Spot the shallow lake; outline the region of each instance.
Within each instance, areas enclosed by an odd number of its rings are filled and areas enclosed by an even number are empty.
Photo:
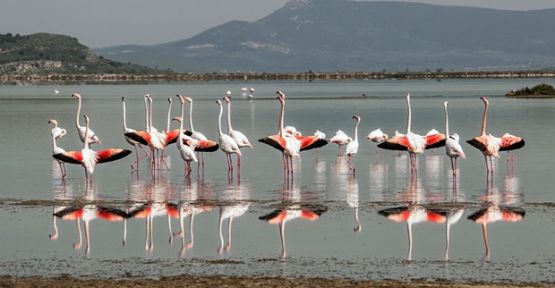
[[[508,90],[545,82],[554,85],[554,79],[497,80],[292,82],[213,82],[128,85],[0,86],[0,109],[2,160],[0,203],[1,246],[0,275],[28,275],[101,277],[158,276],[185,274],[341,277],[357,279],[438,279],[502,281],[554,281],[555,194],[552,188],[555,160],[550,151],[555,140],[555,99],[511,99],[501,96]],[[160,129],[166,126],[167,97],[173,97],[172,117],[180,113],[176,93],[194,97],[194,127],[211,139],[218,140],[218,107],[214,101],[230,89],[233,93],[233,126],[254,142],[253,150],[243,150],[240,180],[228,181],[225,155],[220,151],[206,154],[204,177],[198,177],[195,164],[190,182],[183,177],[183,163],[174,145],[167,148],[166,169],[160,169],[153,179],[146,160],[141,162],[140,172],[131,174],[130,165],[136,155],[98,166],[91,187],[85,184],[82,167],[68,165],[68,178],[62,182],[57,163],[52,160],[49,119],[56,119],[69,133],[57,143],[67,151],[83,148],[75,129],[76,100],[70,98],[73,91],[83,95],[83,112],[91,117],[91,125],[103,143],[92,148],[133,148],[123,139],[121,96],[127,97],[127,123],[133,129],[144,129],[144,93],[153,95],[154,125]],[[413,130],[421,135],[434,128],[444,132],[443,101],[449,101],[450,129],[466,140],[479,134],[483,106],[479,96],[489,96],[488,132],[499,136],[506,132],[524,137],[527,145],[508,158],[505,152],[495,162],[494,177],[487,183],[482,153],[464,142],[467,158],[459,160],[459,172],[454,189],[449,160],[442,147],[418,156],[418,175],[411,178],[407,153],[379,150],[365,138],[372,129],[381,128],[388,134],[406,130],[406,92],[410,92],[412,97]],[[345,157],[337,157],[337,146],[332,143],[320,149],[302,152],[302,159],[294,162],[295,173],[291,184],[283,181],[280,152],[256,140],[276,132],[279,106],[274,93],[279,89],[287,93],[286,122],[309,136],[318,128],[330,137],[339,129],[353,135],[353,115],[360,115],[359,150],[353,162],[357,175],[351,175]],[[409,224],[401,219],[403,213],[423,213],[425,219]],[[249,102],[239,94],[241,87],[255,87],[255,100]],[[496,214],[500,218],[483,221],[482,215]],[[412,248],[409,252],[409,227],[412,235]]]

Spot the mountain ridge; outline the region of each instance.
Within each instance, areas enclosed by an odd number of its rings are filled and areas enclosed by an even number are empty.
[[[124,45],[93,50],[107,58],[125,62],[129,61],[152,67],[168,68],[180,72],[239,71],[267,72],[316,71],[359,71],[447,69],[502,70],[540,69],[555,66],[555,57],[552,52],[555,47],[555,37],[550,32],[554,27],[555,9],[518,11],[456,6],[442,6],[427,4],[403,2],[374,2],[331,0],[293,0],[267,16],[253,22],[231,21],[206,30],[189,38],[150,46]]]
[[[122,63],[111,60],[105,59],[101,56],[97,56],[86,46],[78,42],[76,38],[67,35],[44,33],[38,33],[27,35],[9,34],[0,34],[0,73],[5,74],[88,74],[119,73],[140,74],[156,72],[154,69],[128,63]]]

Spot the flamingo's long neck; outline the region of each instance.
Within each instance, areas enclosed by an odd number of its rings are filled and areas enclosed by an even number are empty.
[[[281,107],[279,120],[278,127],[278,134],[283,137],[284,135],[284,117],[285,101],[284,100],[280,101],[280,103]]]
[[[228,127],[228,133],[230,133],[234,130],[232,130],[231,117],[231,101],[227,101],[227,105],[228,111],[227,115]]]
[[[410,99],[410,95],[407,95],[407,105],[408,109],[407,122],[407,134],[411,132],[411,110]]]
[[[355,135],[354,134],[355,138],[354,141],[358,142],[358,128],[360,121],[360,120],[358,117],[355,125],[354,133]]]
[[[223,110],[223,108],[220,102],[218,102],[220,110],[219,114],[218,127],[220,136],[223,135],[221,122]]]
[[[123,126],[124,132],[127,131],[128,127],[127,128],[126,117],[126,106],[125,101],[122,101],[123,111]]]
[[[90,224],[89,220],[86,220],[85,222],[84,220],[85,230],[86,248],[85,248],[87,256],[90,252]]]
[[[189,120],[191,132],[193,132],[193,134],[195,130],[194,130],[192,114],[193,110],[193,101],[191,101],[190,104],[189,118],[190,118]]]
[[[56,138],[55,140],[55,136],[53,133],[52,138],[52,143],[53,151],[56,151],[58,147],[57,148]]]
[[[489,106],[487,102],[484,101],[484,108],[482,120],[481,133],[481,135],[485,135],[486,133],[487,118],[488,106]]]
[[[152,117],[153,109],[153,107],[152,109],[153,103],[152,98],[149,98],[149,125],[152,129],[153,125]]]
[[[76,98],[78,99],[78,107],[76,113],[75,122],[76,120],[76,126],[79,130],[80,129],[83,127],[80,124],[79,120],[79,116],[81,111],[81,99],[80,97]]]
[[[179,132],[178,141],[177,145],[179,146],[183,145],[182,138],[183,140],[183,132],[184,134],[183,127],[184,108],[184,104],[185,103],[181,102],[181,118]]]
[[[144,101],[145,107],[145,127],[148,133],[149,131],[150,133],[149,116],[148,99],[145,97]]]
[[[169,104],[167,116],[167,121],[166,132],[169,132],[170,130],[170,121],[171,113],[172,103],[170,100]]]
[[[449,135],[449,130],[448,113],[447,106],[448,105],[444,104],[445,118],[445,132],[446,130],[445,135],[447,137],[449,137],[450,133]]]
[[[89,135],[89,120],[90,119],[86,118],[86,122],[85,135],[84,145],[84,149],[89,149],[89,141],[90,141],[89,137],[88,133]]]

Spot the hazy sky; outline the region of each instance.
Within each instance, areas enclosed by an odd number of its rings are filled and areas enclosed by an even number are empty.
[[[155,44],[188,38],[208,28],[233,20],[253,21],[263,17],[284,5],[288,0],[163,0],[159,1],[143,0],[2,0],[0,12],[0,33],[13,33],[28,34],[38,32],[45,32],[67,34],[76,37],[84,44],[93,47],[100,47],[124,44]],[[421,2],[435,4],[473,6],[502,9],[523,10],[555,8],[555,0],[414,0],[410,2]]]

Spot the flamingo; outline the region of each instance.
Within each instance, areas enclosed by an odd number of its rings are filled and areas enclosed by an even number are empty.
[[[160,132],[153,126],[152,117],[152,104],[153,100],[151,94],[146,94],[145,97],[148,102],[148,113],[149,129],[149,133],[151,137],[151,154],[155,151],[162,151],[162,155],[164,150],[167,146],[176,142],[179,133],[178,129],[173,130],[169,131]],[[152,164],[153,171],[156,167],[156,163],[154,154],[152,154],[153,161]],[[168,170],[168,167],[163,158],[161,157],[162,162]],[[171,107],[171,101],[170,103],[170,109]]]
[[[346,145],[352,141],[352,138],[350,137],[345,133],[341,130],[337,130],[335,136],[332,137],[329,141],[338,145],[338,156],[341,156],[342,152],[341,147],[343,146],[341,145]]]
[[[247,147],[251,149],[252,149],[252,145],[246,136],[241,132],[232,128],[231,119],[231,97],[228,93],[224,98],[227,104],[227,108],[228,112],[227,114],[228,130],[228,135],[232,137],[235,142],[236,142],[239,148],[243,148]],[[237,155],[237,163],[238,175],[240,175],[240,157],[241,156]]]
[[[326,134],[319,130],[316,130],[313,135],[315,137],[318,139],[320,139],[325,140],[326,138]],[[317,153],[317,159],[319,155],[319,149],[316,149]]]
[[[146,131],[139,131],[129,128],[128,129],[126,118],[126,108],[125,97],[122,97],[123,115],[123,132],[126,140],[130,145],[134,146],[136,154],[136,159],[131,165],[131,169],[137,171],[139,166],[139,161],[144,158],[148,157],[148,152],[140,145],[149,145],[150,140],[151,138],[150,134]],[[139,157],[138,148],[141,148],[144,153],[145,153],[143,157]]]
[[[416,155],[423,153],[425,149],[437,148],[445,145],[445,135],[442,134],[434,130],[430,131],[426,136],[423,136],[413,133],[411,129],[411,115],[410,94],[407,94],[406,100],[407,102],[407,134],[397,134],[393,137],[377,145],[382,149],[395,150],[408,151],[410,159],[412,173],[416,173],[417,168],[416,163]]]
[[[92,176],[97,164],[109,162],[124,158],[132,152],[126,149],[116,149],[114,148],[95,151],[89,148],[91,137],[87,138],[89,129],[89,117],[85,114],[84,117],[86,123],[84,148],[80,151],[70,151],[58,153],[53,155],[54,158],[64,162],[83,165],[87,182],[92,183]]]
[[[385,141],[389,138],[387,134],[382,131],[381,128],[379,128],[370,132],[367,137],[368,140],[377,143],[381,143]]]
[[[85,142],[85,127],[81,126],[79,122],[79,118],[81,109],[82,102],[80,93],[74,93],[73,92],[72,97],[78,100],[78,106],[75,119],[78,132],[80,138],[83,143]],[[89,133],[88,134],[91,139],[90,140],[90,144],[99,143],[97,144],[102,144],[101,140],[99,138],[92,129],[89,129]]]
[[[227,157],[228,171],[228,178],[232,178],[233,168],[232,163],[231,154],[237,154],[238,158],[239,157],[243,156],[237,144],[233,138],[228,135],[223,133],[221,125],[221,121],[223,110],[222,104],[220,100],[216,101],[220,109],[218,121],[219,137],[219,146],[221,150],[225,153]]]
[[[51,132],[52,139],[53,155],[61,153],[65,153],[65,150],[57,146],[56,139],[59,139],[63,137],[67,134],[67,130],[62,128],[58,127],[58,123],[55,119],[51,119],[47,122],[52,125],[53,125]],[[59,164],[60,170],[62,174],[62,179],[65,179],[66,175],[67,175],[65,165],[63,161],[55,159],[57,160],[55,161]]]
[[[192,138],[199,141],[199,145],[196,147],[195,151],[199,152],[199,164],[197,167],[198,169],[201,165],[204,172],[204,152],[213,152],[219,150],[219,144],[216,142],[208,139],[205,135],[198,131],[194,130],[192,113],[193,111],[193,100],[191,97],[183,96],[186,101],[190,104],[189,119],[190,131],[186,131],[185,133]],[[179,98],[179,95],[176,96]]]
[[[493,166],[492,157],[499,157],[499,151],[509,151],[522,148],[526,143],[523,138],[506,133],[500,138],[496,137],[491,134],[486,135],[487,119],[487,114],[489,107],[489,102],[486,97],[480,97],[484,104],[484,110],[482,119],[482,123],[480,135],[468,140],[467,142],[482,152],[486,161],[486,168],[488,175],[493,173]]]
[[[452,171],[455,180],[456,175],[457,165],[457,161],[458,157],[465,158],[465,154],[459,142],[460,138],[457,133],[449,134],[448,108],[448,103],[446,100],[443,104],[445,113],[445,134],[447,137],[445,147],[447,156],[449,156],[451,161]]]
[[[361,120],[361,116],[355,115],[354,114],[353,119],[355,119],[354,138],[354,140],[348,143],[346,149],[346,155],[348,156],[349,164],[349,171],[350,169],[353,173],[355,173],[355,169],[352,164],[352,157],[357,154],[359,145],[358,140],[358,127]]]
[[[248,101],[252,101],[254,98],[255,89],[254,88],[250,88],[247,97],[250,100]]]
[[[183,128],[184,106],[184,100],[182,96],[180,97],[181,111],[181,117],[175,117],[174,120],[178,121],[180,124],[179,132],[179,136],[177,142],[177,147],[184,162],[184,168],[186,172],[186,177],[189,178],[191,171],[191,162],[198,162],[197,158],[194,151],[195,147],[198,145],[198,141],[193,139],[190,137],[185,135]],[[186,140],[189,144],[183,144]]]

